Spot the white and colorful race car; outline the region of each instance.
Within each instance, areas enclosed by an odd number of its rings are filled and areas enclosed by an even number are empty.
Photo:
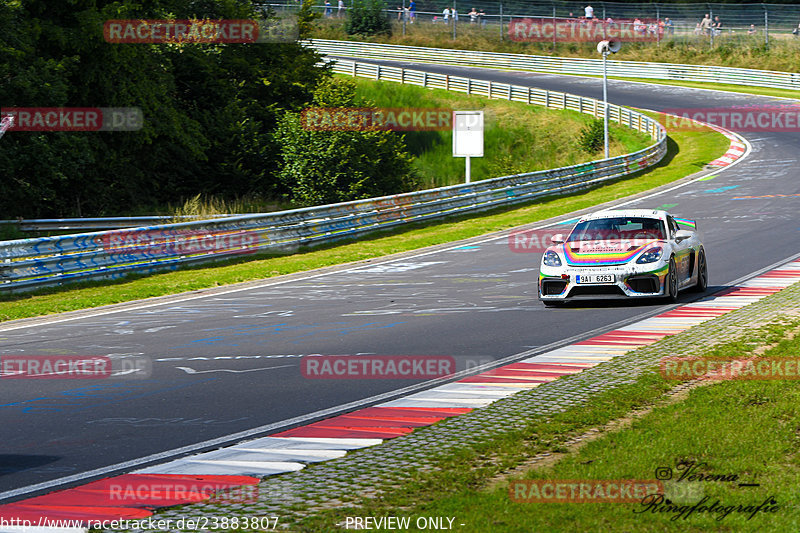
[[[662,210],[625,209],[601,211],[581,217],[567,237],[559,234],[552,238],[553,245],[548,247],[542,256],[538,284],[540,300],[546,305],[577,299],[663,297],[675,302],[680,290],[687,289],[705,291],[708,283],[708,270],[705,251],[694,220],[676,218]]]

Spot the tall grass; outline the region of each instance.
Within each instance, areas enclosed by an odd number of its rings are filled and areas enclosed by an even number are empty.
[[[579,139],[581,130],[593,121],[591,116],[572,111],[554,110],[525,104],[424,88],[396,83],[357,79],[357,90],[359,95],[377,106],[399,108],[443,108],[461,110],[484,110],[485,120],[484,158],[472,158],[472,179],[477,180],[579,164],[602,157],[602,152],[590,153],[580,150]],[[452,157],[452,131],[422,131],[404,133],[409,151],[416,156],[414,167],[422,178],[421,188],[439,187],[463,182],[465,177],[465,159]],[[647,135],[612,124],[610,150],[612,156],[631,152],[644,148],[653,142]]]
[[[168,215],[173,217],[172,222],[185,222],[189,216],[198,219],[208,219],[227,214],[242,214],[277,211],[285,207],[256,196],[249,196],[227,199],[213,195],[206,195],[201,193],[185,200],[180,204],[175,206],[169,205],[165,208]]]

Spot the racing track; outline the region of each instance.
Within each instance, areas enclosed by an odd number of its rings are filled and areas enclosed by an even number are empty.
[[[36,483],[43,490],[69,475],[78,478],[97,468],[108,474],[120,463],[267,425],[275,432],[295,416],[311,421],[320,411],[413,385],[414,381],[305,380],[300,371],[301,354],[452,355],[463,366],[536,350],[573,336],[588,337],[591,330],[609,330],[612,325],[664,310],[658,302],[604,303],[553,310],[544,308],[535,297],[539,254],[512,254],[505,238],[473,239],[469,245],[447,246],[389,261],[379,261],[221,291],[206,296],[190,295],[159,302],[141,302],[105,312],[85,312],[67,319],[21,321],[0,326],[0,355],[49,354],[110,355],[140,354],[152,360],[152,380],[112,379],[89,382],[64,380],[3,380],[0,402],[0,427],[4,428],[0,454],[0,499],[16,500]],[[701,181],[628,204],[633,207],[656,207],[672,203],[675,215],[696,219],[706,245],[712,290],[800,251],[800,222],[797,215],[800,196],[735,200],[734,197],[800,193],[798,179],[800,134],[792,133],[745,133],[754,150],[748,158],[709,181]],[[776,101],[772,99],[610,80],[609,99],[618,104],[647,108],[706,107]],[[403,63],[413,68],[533,86],[597,97],[602,91],[597,79]],[[685,293],[681,302],[695,297]]]

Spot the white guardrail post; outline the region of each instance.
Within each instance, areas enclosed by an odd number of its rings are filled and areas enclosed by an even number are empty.
[[[666,132],[660,124],[647,116],[612,105],[610,114],[620,123],[627,116],[628,127],[635,129],[633,117],[637,120],[638,129],[649,133],[655,142],[643,150],[617,157],[560,168],[489,179],[477,182],[356,201],[263,214],[241,215],[213,219],[71,235],[0,242],[0,290],[21,290],[82,280],[117,278],[132,272],[146,273],[176,268],[181,265],[263,251],[281,253],[294,251],[299,245],[352,237],[364,233],[412,222],[489,209],[544,197],[570,193],[647,168],[659,162],[666,152]],[[499,94],[510,99],[556,108],[568,108],[568,97],[588,113],[595,113],[597,103],[594,99],[495,82],[490,85],[485,81],[393,67],[339,60],[333,63],[333,70],[338,73],[479,94]]]

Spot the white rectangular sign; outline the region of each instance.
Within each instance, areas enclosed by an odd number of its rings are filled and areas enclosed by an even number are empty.
[[[483,157],[484,153],[484,120],[483,111],[453,111],[453,157]]]

